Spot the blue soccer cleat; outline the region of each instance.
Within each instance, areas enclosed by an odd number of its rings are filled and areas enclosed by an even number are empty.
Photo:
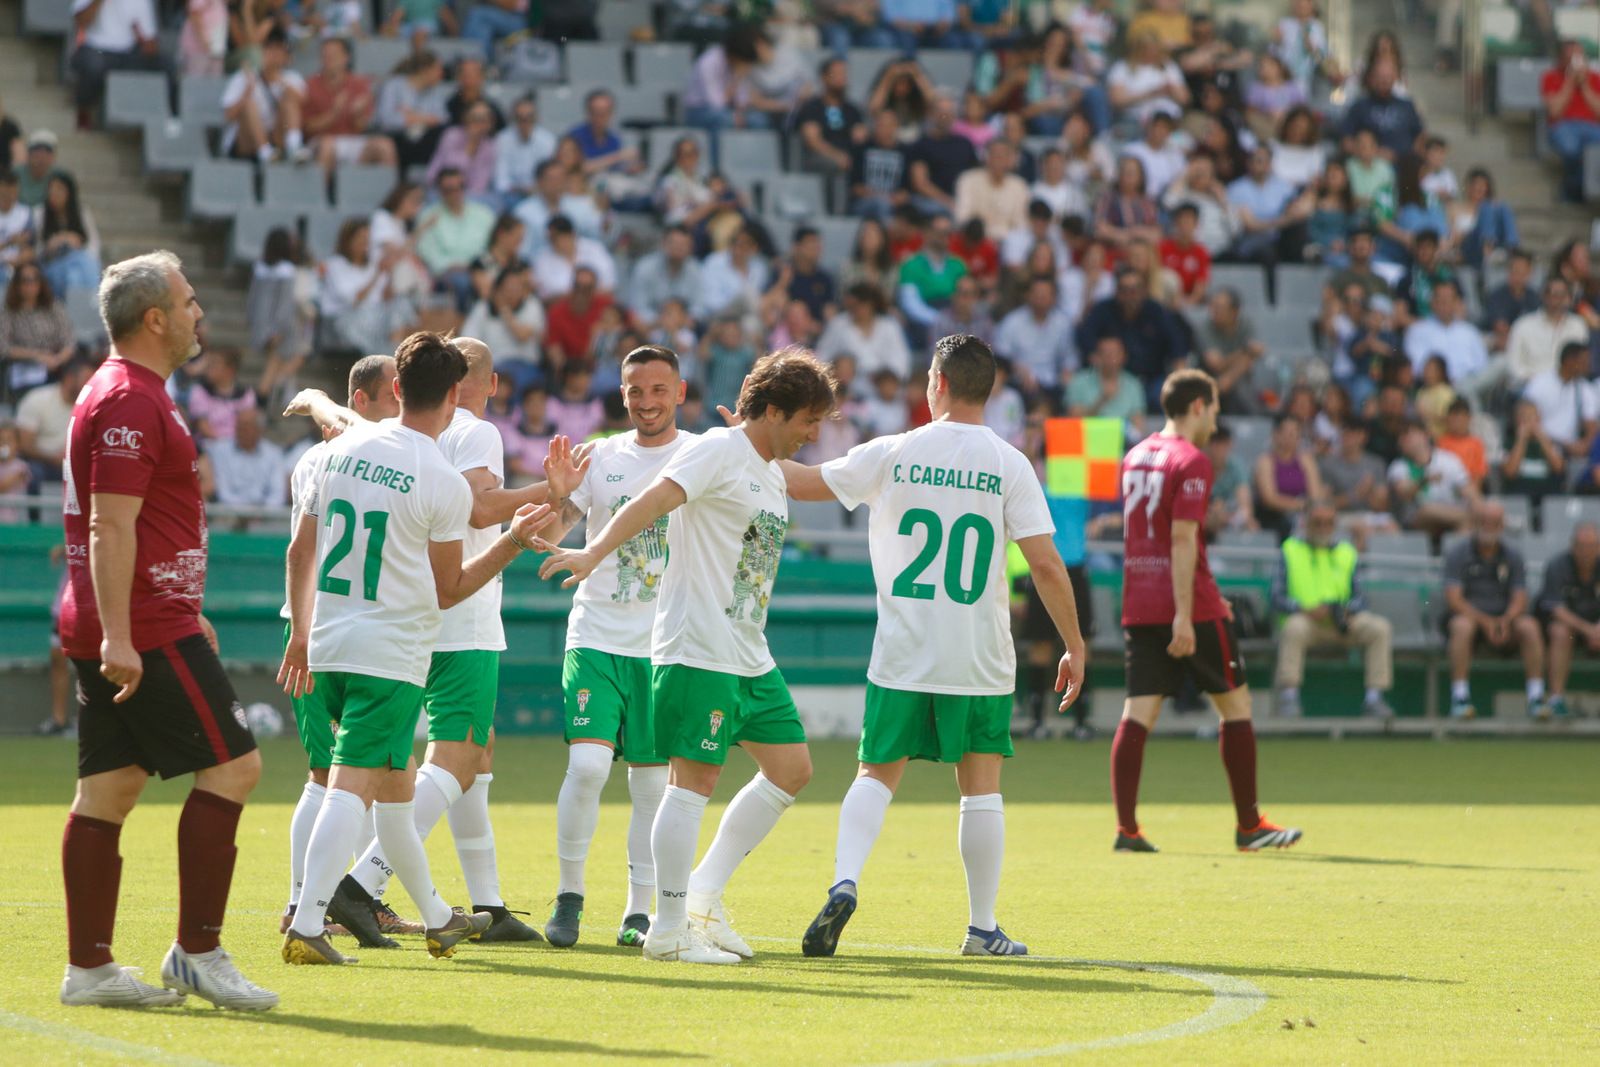
[[[842,881],[830,889],[828,901],[807,929],[802,940],[802,954],[807,957],[830,957],[834,955],[839,937],[857,906],[857,895],[855,882]]]
[[[968,956],[1024,956],[1029,953],[1025,944],[1011,940],[998,925],[993,931],[983,931],[969,925],[966,938],[961,948],[961,954]]]

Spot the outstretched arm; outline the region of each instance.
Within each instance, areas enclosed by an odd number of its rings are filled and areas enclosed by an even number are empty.
[[[1017,544],[1029,566],[1033,582],[1057,630],[1066,650],[1059,663],[1055,691],[1063,695],[1057,710],[1063,713],[1074,703],[1080,693],[1087,661],[1087,650],[1080,628],[1078,613],[1069,574],[1050,536],[1041,534],[1019,540]]]
[[[523,551],[533,546],[535,534],[551,516],[548,506],[525,504],[516,512],[511,528],[480,554],[462,563],[462,541],[429,542],[428,553],[440,608],[446,610],[469,598],[502,571]]]
[[[669,478],[660,477],[650,488],[615,513],[604,529],[581,550],[565,550],[543,537],[536,538],[531,547],[551,553],[540,568],[540,578],[547,578],[557,573],[569,572],[569,576],[562,584],[562,588],[570,588],[588,576],[599,562],[641,531],[686,502],[687,496],[683,488]]]
[[[294,396],[284,410],[284,416],[309,415],[321,428],[343,430],[359,420],[359,416],[352,410],[335,402],[322,390],[307,387]]]
[[[782,460],[780,465],[785,477],[789,496],[798,501],[824,502],[837,500],[837,496],[823,478],[820,467],[803,464],[790,460]]]

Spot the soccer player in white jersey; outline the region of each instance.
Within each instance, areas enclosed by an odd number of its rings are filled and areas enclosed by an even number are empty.
[[[278,932],[286,933],[296,911],[303,885],[306,846],[326,792],[334,745],[332,723],[326,715],[309,711],[303,698],[291,698],[298,732],[308,756],[309,775],[290,822],[291,856],[291,895]],[[391,355],[369,355],[355,362],[348,376],[348,404],[354,417],[373,423],[398,415],[398,399],[394,391],[395,361]],[[344,881],[330,903],[330,911],[340,913],[336,919],[364,947],[397,947],[385,932],[421,932],[421,925],[403,922],[380,900],[365,903],[351,897]],[[291,535],[298,522],[326,453],[325,440],[310,447],[296,464],[291,475]],[[287,597],[281,613],[285,621],[284,638],[286,646],[290,635],[290,609]],[[370,822],[363,834],[375,849],[375,834]],[[335,427],[324,432],[335,434],[343,427]],[[379,855],[376,865],[385,866]]]
[[[1078,693],[1086,658],[1069,577],[1052,539],[1054,527],[1041,486],[1028,459],[983,424],[995,374],[995,358],[986,343],[969,334],[938,340],[929,373],[928,400],[935,421],[909,432],[874,439],[819,467],[784,463],[790,494],[800,500],[837,500],[850,509],[870,505],[869,546],[877,590],[877,625],[869,669],[859,773],[841,805],[833,886],[826,904],[801,941],[805,956],[831,956],[857,901],[857,884],[909,759],[954,763],[960,798],[958,842],[968,886],[970,921],[960,951],[966,955],[1021,956],[1028,950],[1005,935],[994,916],[1004,847],[1004,816],[1000,786],[1002,761],[1014,753],[1009,733],[1016,668],[1006,576],[1006,543],[1016,541],[1066,649],[1055,681],[1064,711]]]
[[[562,678],[568,765],[557,801],[558,895],[544,935],[554,947],[568,947],[578,940],[584,903],[586,859],[598,823],[601,793],[616,759],[626,759],[632,809],[627,838],[628,896],[616,943],[637,948],[645,940],[656,886],[650,831],[669,779],[665,760],[658,756],[651,714],[651,631],[666,563],[669,520],[663,515],[609,555],[577,586],[568,628]],[[686,395],[676,353],[660,345],[645,345],[632,350],[622,361],[622,397],[634,431],[600,440],[589,455],[586,473],[574,482],[562,476],[571,464],[547,463],[551,505],[561,513],[556,529],[542,535],[554,542],[581,519],[592,542],[615,513],[653,484],[667,462],[696,436],[676,428],[676,411]],[[552,461],[565,453],[553,448]]]
[[[451,423],[467,364],[459,350],[436,334],[418,332],[401,344],[396,355],[400,418],[369,429],[355,425],[328,445],[323,469],[308,497],[290,547],[291,638],[278,677],[291,697],[304,695],[339,723],[328,789],[309,841],[303,899],[281,949],[286,963],[333,964],[348,962],[325,937],[321,919],[361,831],[367,805],[376,802],[375,821],[383,852],[421,911],[429,952],[436,957],[452,956],[461,940],[487,930],[494,918],[488,913],[455,913],[438,897],[414,818],[414,778],[406,771],[442,611],[462,602],[493,579],[529,544],[538,525],[532,504],[520,509],[509,531],[472,559],[463,560],[463,540],[471,513],[472,490],[438,450],[437,438]]]
[[[787,523],[786,484],[778,463],[815,438],[835,403],[831,375],[807,350],[790,347],[759,359],[742,385],[738,406],[742,426],[712,430],[680,449],[649,488],[622,507],[582,550],[562,550],[541,539],[537,546],[552,553],[541,568],[542,577],[568,570],[567,587],[589,577],[605,560],[668,514],[669,565],[662,584],[651,637],[652,699],[657,755],[670,760],[669,782],[652,828],[651,842],[657,883],[656,916],[642,947],[645,959],[727,965],[754,954],[728,923],[722,892],[741,860],[765,838],[811,776],[811,761],[798,711],[769,652],[763,632]],[[741,744],[761,770],[732,800],[700,866],[692,867],[704,810],[733,744]]]

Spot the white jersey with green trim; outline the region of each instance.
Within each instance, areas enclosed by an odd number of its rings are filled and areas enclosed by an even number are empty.
[[[429,542],[462,541],[472,506],[468,483],[445,459],[433,439],[392,419],[347,433],[328,443],[323,465],[303,503],[305,513],[318,517],[316,589],[308,660],[313,671],[342,671],[424,685],[442,618],[429,553]]]
[[[500,652],[506,648],[501,610],[504,577],[497,575],[475,594],[444,612],[435,651],[487,650]],[[457,407],[451,423],[438,438],[438,447],[446,461],[460,474],[484,467],[494,476],[496,488],[504,484],[504,458],[503,439],[494,425],[475,416],[464,408]],[[468,524],[463,539],[463,561],[472,559],[493,545],[502,532],[498,525],[480,529]]]
[[[761,459],[744,428],[710,430],[678,451],[660,474],[681,486],[688,500],[672,514],[668,530],[669,566],[665,574],[652,632],[650,660],[657,665],[677,664],[748,677],[764,675],[775,667],[763,632],[788,522],[787,484],[779,464]]]
[[[869,548],[877,591],[877,625],[867,678],[880,687],[940,694],[1001,695],[1014,692],[1016,665],[1010,622],[1006,559],[1007,542],[1055,531],[1036,472],[1024,455],[985,426],[940,420],[903,434],[877,438],[820,467],[823,480],[848,509],[870,505]]]
[[[305,451],[296,462],[290,477],[290,519],[289,530],[291,539],[298,529],[303,510],[303,501],[310,491],[312,482],[320,471],[320,464],[326,449],[326,442],[318,441]],[[280,617],[287,620],[291,617],[290,608],[286,600],[280,611]]]
[[[603,560],[575,589],[565,647],[590,649],[620,656],[644,658],[651,655],[651,633],[667,559],[668,532],[671,516],[666,516],[640,532]],[[622,506],[648,489],[672,457],[698,435],[679,430],[671,442],[652,448],[640,444],[634,431],[600,440],[591,452],[588,471],[569,501],[586,516],[586,539],[593,540]]]

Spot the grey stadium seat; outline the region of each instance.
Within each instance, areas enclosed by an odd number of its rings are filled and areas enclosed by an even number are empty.
[[[1426,596],[1417,586],[1411,583],[1372,582],[1363,587],[1369,610],[1385,618],[1391,623],[1394,650],[1411,652],[1424,651],[1437,647],[1440,642],[1437,628],[1429,618],[1430,612]]]
[[[903,53],[897,48],[852,48],[846,56],[849,68],[849,98],[864,109],[879,75],[887,64],[902,58]]]
[[[108,128],[142,128],[147,120],[164,120],[170,117],[168,82],[164,74],[133,71],[111,71],[106,81],[105,104],[105,121]]]
[[[66,35],[72,31],[73,23],[72,5],[64,0],[25,0],[22,12],[22,22],[24,30],[30,34]]]
[[[1321,304],[1323,289],[1333,272],[1322,266],[1280,265],[1276,269],[1276,289],[1277,305],[1280,311],[1292,311],[1308,319],[1318,314]]]
[[[604,41],[627,42],[635,30],[653,27],[653,3],[634,0],[607,0],[598,6],[596,21],[600,39]]]
[[[1272,426],[1271,418],[1257,416],[1227,417],[1225,423],[1233,434],[1233,456],[1247,471],[1251,470],[1255,461],[1268,447]]]
[[[811,221],[819,231],[823,245],[822,264],[837,274],[849,260],[861,220],[851,217],[825,216]]]
[[[98,347],[105,338],[105,328],[99,312],[97,291],[86,288],[74,288],[67,291],[66,302],[69,318],[73,326],[76,340],[90,347]]]
[[[487,62],[483,48],[477,41],[461,38],[438,37],[429,41],[428,48],[436,54],[447,66],[451,68],[462,59],[469,58]]]
[[[1505,509],[1507,530],[1519,534],[1532,530],[1531,515],[1531,500],[1524,496],[1504,496],[1490,498],[1494,502],[1499,504]]]
[[[652,87],[621,86],[612,90],[616,108],[616,121],[623,124],[640,125],[662,124],[669,121],[669,99],[660,88]]]
[[[1269,353],[1280,356],[1287,353],[1308,353],[1314,350],[1310,326],[1312,311],[1304,314],[1281,310],[1275,313],[1259,314],[1251,317],[1251,322],[1255,326],[1258,338],[1266,345]]]
[[[614,90],[626,84],[622,45],[614,42],[569,42],[564,45],[564,68],[568,83],[589,87],[602,87]]]
[[[395,168],[383,165],[355,164],[342,164],[337,167],[335,175],[335,205],[340,211],[348,213],[366,213],[376,209],[397,184],[398,176]]]
[[[214,127],[224,126],[224,110],[220,101],[228,79],[222,76],[198,75],[187,75],[181,81],[179,87],[179,116],[184,122]]]
[[[937,87],[960,93],[965,90],[971,80],[974,67],[974,54],[962,50],[942,49],[928,49],[917,52],[917,61],[927,73],[932,83]]]
[[[188,211],[193,216],[203,218],[228,218],[245,206],[255,204],[254,169],[251,163],[238,160],[203,159],[198,161],[190,177],[188,197]]]
[[[1600,497],[1570,497],[1548,496],[1543,498],[1541,505],[1542,522],[1541,529],[1546,534],[1559,533],[1564,537],[1569,535],[1573,526],[1580,522],[1600,522]]]
[[[1504,58],[1496,64],[1496,95],[1497,109],[1500,113],[1515,112],[1542,111],[1540,84],[1544,72],[1549,66],[1548,60],[1529,58]]]
[[[286,208],[249,206],[242,208],[235,214],[230,239],[230,262],[236,264],[250,264],[260,257],[266,237],[271,230],[278,227],[285,227],[297,232],[300,212]]]
[[[692,137],[700,144],[702,165],[709,168],[711,157],[711,146],[708,132],[698,127],[655,127],[648,131],[646,159],[652,171],[658,170],[671,160],[673,146],[681,137]],[[736,186],[746,189],[749,183],[734,181]]]
[[[1396,534],[1376,534],[1368,536],[1364,550],[1366,555],[1401,556],[1422,559],[1427,558],[1430,553],[1429,538],[1424,534],[1412,532],[1404,532]]]
[[[266,165],[263,170],[262,206],[291,208],[301,212],[327,206],[326,182],[320,167],[281,163]]]
[[[824,181],[821,175],[793,173],[768,176],[760,180],[763,214],[768,217],[792,221],[813,221],[826,214]]]
[[[353,216],[366,216],[365,212],[346,212],[336,209],[323,209],[306,213],[304,247],[308,256],[318,262],[333,255],[339,230],[345,218]]]
[[[783,170],[778,134],[768,130],[724,130],[719,133],[719,169],[741,186],[759,176],[779,173]]]
[[[585,92],[577,90],[570,86],[551,86],[538,90],[536,97],[539,114],[539,125],[549,130],[559,138],[576,125],[585,120],[584,101]]]
[[[400,39],[374,37],[365,37],[354,42],[354,57],[353,68],[356,73],[386,77],[411,51],[410,41]]]
[[[655,42],[635,45],[632,50],[633,84],[639,86],[653,86],[675,94],[681,93],[686,85],[693,63],[694,53],[691,45],[677,42]]]
[[[147,121],[144,125],[142,147],[144,167],[147,173],[189,172],[202,160],[211,154],[204,125],[186,123],[177,119]]]
[[[1233,289],[1239,293],[1244,311],[1258,320],[1270,305],[1267,296],[1265,275],[1261,267],[1250,265],[1218,264],[1212,267],[1210,286],[1212,291],[1222,287]]]

